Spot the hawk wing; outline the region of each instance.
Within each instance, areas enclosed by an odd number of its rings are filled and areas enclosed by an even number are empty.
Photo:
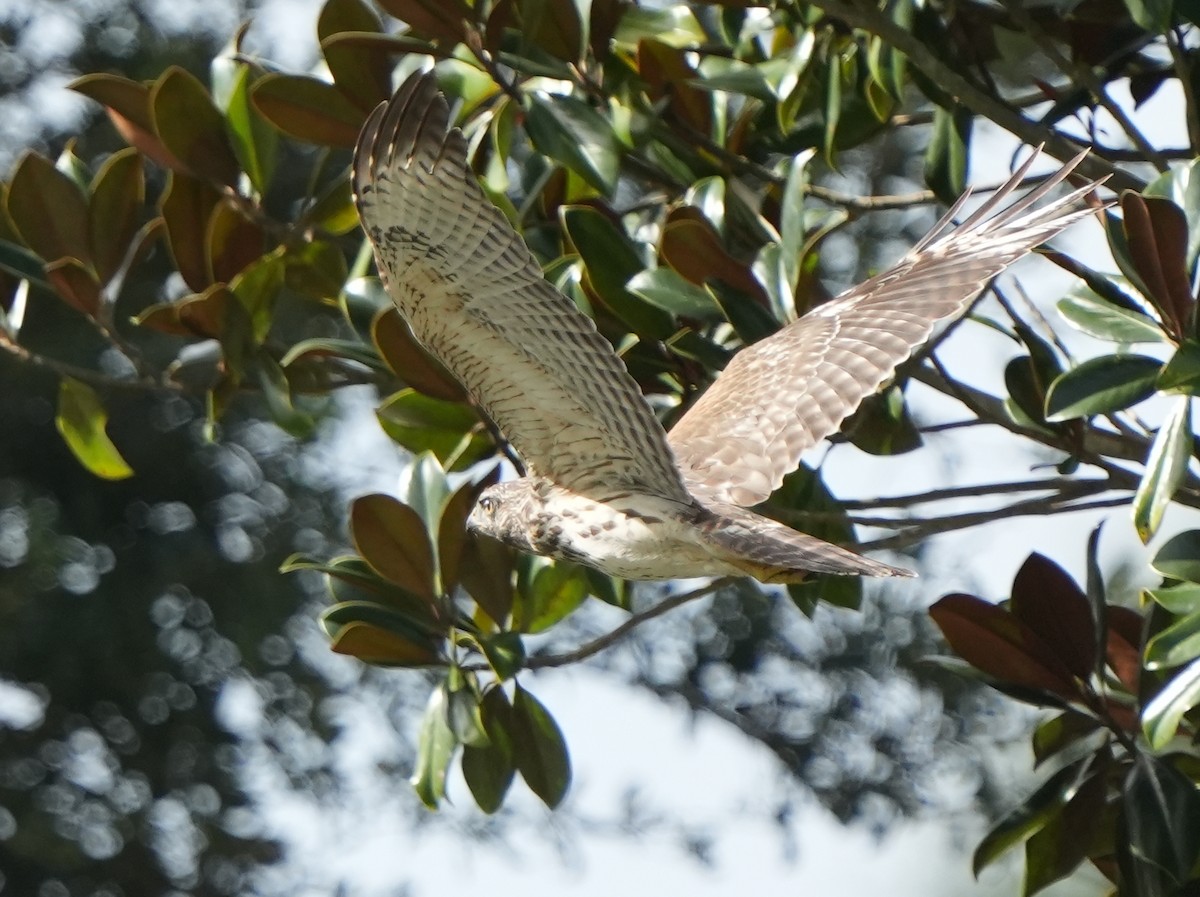
[[[1041,207],[1033,207],[1081,162],[1083,153],[1021,199],[998,212],[999,206],[1019,185],[1037,153],[956,229],[951,222],[967,198],[965,194],[920,242],[893,267],[815,309],[768,338],[740,352],[668,435],[687,485],[705,496],[747,507],[766,499],[797,466],[803,452],[830,433],[892,374],[896,366],[929,337],[936,323],[962,312],[993,277],[1036,246],[1089,213],[1087,209],[1068,210],[1077,199],[1103,182],[1093,182]]]
[[[431,74],[410,76],[389,102],[379,105],[365,124],[354,153],[353,182],[359,214],[375,249],[378,268],[390,295],[417,337],[459,380],[519,453],[530,471],[575,492],[602,500],[616,492],[634,490],[690,502],[661,425],[611,345],[597,332],[591,319],[546,281],[525,243],[481,190],[468,166],[466,141],[458,128],[450,129],[448,107]]]

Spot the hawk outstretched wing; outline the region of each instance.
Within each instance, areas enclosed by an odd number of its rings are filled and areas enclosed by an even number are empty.
[[[592,321],[543,278],[542,271],[519,235],[481,190],[468,166],[466,139],[449,122],[449,109],[431,73],[409,77],[392,99],[376,108],[364,127],[354,154],[353,179],[359,214],[374,246],[381,277],[417,337],[459,380],[510,441],[530,471],[577,493],[601,501],[619,491],[638,491],[687,503],[691,501],[668,447],[664,431],[611,345],[596,330]]]
[[[770,337],[740,351],[709,388],[670,431],[668,437],[687,485],[703,497],[749,507],[766,499],[797,466],[804,451],[832,432],[928,338],[937,323],[960,313],[995,275],[1030,250],[1092,211],[1065,209],[1100,183],[1091,183],[1039,208],[1032,207],[1069,174],[1082,159],[1083,153],[1005,210],[996,210],[1024,178],[1036,152],[984,203],[955,229],[951,222],[967,198],[965,194],[918,244],[893,267],[812,311]]]

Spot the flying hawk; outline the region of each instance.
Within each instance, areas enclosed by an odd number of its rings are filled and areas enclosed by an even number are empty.
[[[951,224],[965,197],[896,265],[737,354],[714,383],[667,434],[614,350],[586,315],[544,279],[540,266],[503,214],[486,198],[469,168],[465,136],[450,124],[448,106],[432,74],[412,76],[368,118],[357,143],[352,175],[358,211],[373,246],[381,279],[418,340],[451,371],[522,457],[527,475],[485,489],[467,525],[525,551],[575,561],[625,579],[650,580],[746,574],[764,582],[799,582],[813,572],[889,576],[913,575],[802,533],[746,509],[770,496],[808,448],[834,431],[930,334],[935,325],[962,312],[994,275],[1090,211],[1070,207],[1099,181],[1036,207],[1075,167],[1082,155],[1005,209],[1000,204],[1020,185],[1033,157],[957,228]]]

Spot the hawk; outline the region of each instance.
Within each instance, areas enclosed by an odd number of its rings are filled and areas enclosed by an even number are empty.
[[[1033,157],[958,227],[951,224],[966,198],[961,199],[899,263],[740,352],[668,434],[611,345],[572,301],[549,284],[524,241],[482,191],[470,169],[466,139],[450,122],[449,109],[432,74],[416,74],[370,114],[357,143],[352,174],[357,207],[387,291],[421,343],[453,374],[521,456],[527,475],[487,488],[469,518],[468,527],[528,552],[579,562],[624,579],[651,580],[746,574],[768,583],[800,582],[813,573],[910,577],[912,572],[879,562],[780,524],[747,508],[766,499],[797,466],[804,451],[829,434],[927,338],[936,324],[961,313],[997,273],[1089,212],[1072,206],[1099,181],[1038,205],[1073,169],[1082,155],[1004,209],[1002,203],[1021,183]]]

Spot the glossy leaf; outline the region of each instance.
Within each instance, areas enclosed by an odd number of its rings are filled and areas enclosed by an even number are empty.
[[[1048,759],[1076,746],[1082,741],[1101,729],[1101,723],[1091,716],[1073,711],[1066,711],[1043,722],[1035,729],[1032,740],[1032,745],[1036,765],[1040,765]]]
[[[615,188],[621,152],[621,146],[608,120],[588,104],[569,95],[547,94],[532,94],[525,127],[537,151],[574,171],[604,195],[611,196]]]
[[[1026,873],[1023,892],[1026,897],[1038,893],[1049,885],[1064,878],[1076,869],[1087,856],[1102,819],[1106,801],[1106,787],[1103,775],[1097,773],[1089,776],[1080,784],[1060,811],[1051,816],[1046,825],[1033,834],[1025,844]]]
[[[448,697],[446,688],[444,683],[433,689],[419,730],[417,760],[410,780],[420,800],[430,809],[436,809],[444,796],[446,774],[457,744],[448,719]]]
[[[251,102],[261,115],[276,128],[294,138],[319,145],[353,148],[366,115],[353,104],[335,86],[311,77],[272,73],[258,80],[250,90]]]
[[[68,447],[83,466],[96,476],[109,480],[126,479],[134,473],[106,433],[107,414],[95,391],[85,383],[65,376],[60,383],[55,425]]]
[[[436,597],[433,579],[433,551],[424,522],[412,508],[387,495],[371,494],[357,499],[351,504],[350,529],[357,550],[376,572],[405,589],[432,602]]]
[[[259,225],[245,216],[234,201],[228,198],[223,198],[210,210],[205,239],[209,282],[230,282],[260,258],[265,250],[265,234]]]
[[[1071,577],[1059,565],[1037,553],[1032,553],[1017,573],[1013,581],[1011,608],[1012,614],[1031,629],[1055,651],[1069,670],[1081,679],[1088,679],[1095,666],[1096,635],[1091,611],[1086,597]]]
[[[626,289],[627,281],[647,267],[624,233],[598,211],[589,207],[573,206],[560,209],[564,227],[585,264],[585,283],[613,313],[640,335],[656,339],[664,339],[674,331],[674,325],[670,315],[635,296]]]
[[[88,231],[88,204],[79,187],[44,157],[33,153],[26,153],[20,160],[9,184],[6,206],[8,214],[24,242],[46,262],[68,257],[87,263],[91,261],[91,243]]]
[[[1176,323],[1176,334],[1183,334],[1193,314],[1194,304],[1186,262],[1188,239],[1186,219],[1182,211],[1169,200],[1155,197],[1146,198],[1128,191],[1121,196],[1123,224],[1131,262],[1147,292],[1146,296],[1167,319]]]
[[[1074,293],[1059,301],[1057,308],[1064,318],[1079,330],[1099,339],[1128,344],[1165,341],[1167,337],[1159,323],[1147,315],[1112,304],[1089,290],[1083,290]]]
[[[1170,587],[1155,589],[1144,590],[1142,594],[1171,613],[1177,615],[1186,615],[1200,613],[1200,584],[1187,582]],[[1197,558],[1197,565],[1200,566],[1200,558]]]
[[[1152,569],[1167,578],[1193,583],[1200,583],[1200,530],[1188,530],[1174,536],[1164,543],[1151,562]]]
[[[462,584],[478,605],[497,626],[503,626],[509,618],[514,596],[513,578],[515,563],[515,551],[498,541],[487,537],[468,534],[459,573]]]
[[[1163,34],[1171,25],[1173,20],[1174,4],[1171,0],[1124,0],[1124,4],[1133,20],[1141,27],[1154,34]]]
[[[511,729],[516,767],[532,791],[550,808],[556,807],[566,795],[571,779],[571,767],[565,741],[559,728],[551,715],[539,701],[517,684],[514,692]]]
[[[1144,735],[1153,749],[1162,751],[1176,735],[1184,714],[1200,704],[1200,659],[1196,659],[1178,672],[1146,703],[1142,713],[1142,723]]]
[[[1200,395],[1200,343],[1191,339],[1186,339],[1180,344],[1178,349],[1162,369],[1157,382],[1157,388],[1163,391],[1176,392],[1186,395]]]
[[[4,240],[0,240],[0,271],[5,272],[20,280],[27,280],[34,284],[49,288],[49,284],[44,277],[44,267],[42,261],[35,255],[23,247]]]
[[[956,653],[980,670],[1002,681],[1015,685],[1044,691],[1070,698],[1078,697],[1078,691],[1069,668],[1052,648],[1039,636],[1013,615],[977,597],[963,594],[952,594],[941,599],[930,608],[930,614]]]
[[[447,469],[460,469],[486,456],[491,450],[492,440],[484,431],[474,410],[465,404],[448,402],[426,396],[411,389],[404,389],[390,397],[377,409],[377,418],[387,435],[414,454],[430,451]]]
[[[1183,397],[1176,400],[1153,441],[1146,462],[1146,468],[1133,500],[1133,518],[1136,531],[1143,542],[1147,542],[1157,531],[1165,511],[1186,473],[1193,442],[1191,424],[1190,397]]]
[[[45,265],[45,277],[61,298],[74,308],[90,316],[95,316],[102,303],[101,288],[90,268],[74,259],[63,258]]]
[[[751,296],[765,306],[766,296],[748,266],[732,256],[723,244],[720,236],[708,218],[699,209],[684,207],[670,212],[660,240],[660,254],[669,266],[693,284],[702,286],[711,279],[718,279],[734,289]],[[703,197],[696,197],[698,202],[704,202]]]
[[[1161,197],[1171,201],[1184,212],[1188,234],[1185,262],[1189,270],[1195,265],[1200,251],[1200,166],[1195,159],[1179,167],[1172,166],[1171,171],[1165,172],[1149,184],[1143,192],[1144,197]]]
[[[1145,663],[1147,669],[1166,669],[1178,666],[1200,658],[1200,611],[1182,617],[1157,633],[1148,641],[1145,651]]]
[[[629,291],[653,305],[677,316],[710,321],[721,321],[724,317],[720,305],[705,289],[694,285],[669,268],[661,267],[642,271],[630,279],[625,286]]]
[[[976,848],[972,860],[973,870],[976,877],[1009,850],[1025,841],[1045,826],[1066,804],[1078,789],[1084,765],[1079,761],[1060,770],[1038,787],[1036,791],[998,822],[988,833]]]
[[[1046,398],[1045,419],[1050,422],[1059,422],[1093,415],[1113,413],[1141,402],[1155,393],[1162,362],[1157,359],[1142,355],[1122,354],[1092,358],[1063,373],[1050,385]]]
[[[188,173],[226,185],[236,186],[240,169],[227,135],[225,121],[205,88],[192,74],[176,66],[170,66],[150,89],[149,100],[156,133],[160,141]]]
[[[468,786],[479,807],[487,813],[494,813],[501,805],[515,775],[513,751],[512,724],[512,709],[502,687],[496,686],[485,692],[481,702],[481,715],[484,728],[488,735],[488,745],[480,747],[465,746],[462,758],[462,770]]]
[[[965,191],[968,153],[974,116],[966,107],[959,107],[952,111],[938,106],[934,113],[933,133],[925,157],[925,181],[943,203],[951,204]]]
[[[110,155],[99,169],[92,183],[88,214],[88,226],[93,264],[101,283],[107,283],[120,267],[139,227],[145,196],[145,186],[141,156],[131,147]]]
[[[535,633],[545,631],[572,613],[588,596],[590,590],[582,569],[568,562],[557,561],[539,566],[529,586],[524,593],[514,612],[513,628],[522,632]]]
[[[711,135],[713,119],[713,99],[710,93],[695,86],[700,74],[691,64],[687,52],[655,36],[640,40],[637,49],[637,67],[651,102],[666,104],[664,112],[668,119],[678,121],[686,133],[688,129],[703,138]]]
[[[317,561],[302,555],[292,555],[281,565],[280,572],[312,571],[325,574],[329,578],[330,591],[338,600],[363,605],[369,604],[376,611],[393,611],[413,627],[411,632],[397,627],[390,617],[383,618],[358,612],[354,617],[403,634],[444,637],[446,628],[436,614],[438,608],[431,606],[429,602],[383,578],[362,558],[356,555],[341,556],[328,562]],[[332,608],[324,613],[325,619],[335,612]]]
[[[1165,872],[1176,884],[1188,881],[1200,857],[1200,825],[1195,824],[1200,817],[1200,793],[1193,782],[1179,772],[1166,759],[1140,753],[1125,783],[1124,796],[1124,810],[1131,851],[1136,861],[1144,861]]]
[[[350,622],[338,628],[331,638],[331,650],[336,653],[352,656],[366,663],[379,666],[408,668],[429,666],[440,662],[439,654],[422,642],[416,641],[366,622]]]
[[[244,65],[239,66],[227,107],[226,117],[227,131],[233,153],[255,189],[260,195],[265,194],[272,181],[278,156],[278,132],[268,124],[251,102],[250,93],[253,77],[251,66]]]

